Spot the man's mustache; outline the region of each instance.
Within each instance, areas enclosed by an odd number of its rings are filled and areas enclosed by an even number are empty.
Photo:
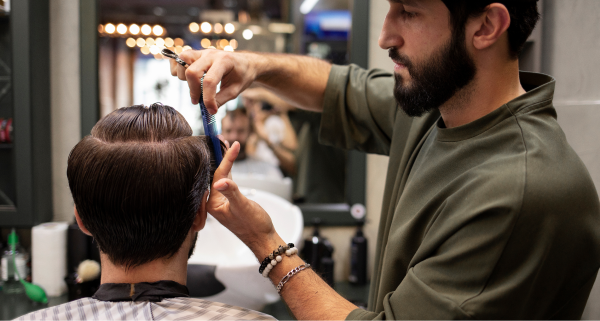
[[[413,67],[412,63],[408,57],[402,54],[400,54],[396,48],[389,48],[388,51],[389,56],[394,62],[399,63],[403,65],[410,71],[411,71]]]

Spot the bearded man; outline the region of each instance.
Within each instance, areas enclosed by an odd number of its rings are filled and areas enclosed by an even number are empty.
[[[361,310],[340,296],[309,269],[295,269],[304,263],[297,256],[286,257],[267,273],[274,284],[283,284],[281,295],[298,319],[580,319],[600,265],[600,206],[597,193],[585,166],[569,145],[557,122],[552,102],[555,80],[547,75],[519,72],[518,55],[539,19],[535,0],[389,0],[390,6],[379,41],[395,63],[394,75],[380,70],[364,70],[354,66],[334,66],[311,58],[283,55],[187,51],[181,56],[191,67],[187,70],[172,63],[171,73],[189,82],[193,103],[200,97],[199,79],[205,72],[204,99],[211,112],[254,82],[270,89],[297,107],[322,112],[321,141],[334,146],[390,156],[368,310]],[[261,208],[244,198],[227,175],[239,146],[235,143],[215,175],[213,201],[209,212],[247,244],[259,260],[283,242]],[[217,95],[216,86],[222,79],[224,85]],[[287,283],[278,283],[288,273]]]

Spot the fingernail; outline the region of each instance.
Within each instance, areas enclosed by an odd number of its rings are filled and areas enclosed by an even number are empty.
[[[215,185],[215,189],[217,189],[219,191],[223,191],[227,189],[228,187],[228,183],[223,183],[223,184],[219,186]]]
[[[192,104],[195,105],[199,103],[197,99],[192,99]]]

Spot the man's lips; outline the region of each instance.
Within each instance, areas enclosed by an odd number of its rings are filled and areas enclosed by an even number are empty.
[[[405,70],[406,69],[406,65],[403,64],[399,62],[395,61],[393,61],[394,63],[394,70],[397,71]]]

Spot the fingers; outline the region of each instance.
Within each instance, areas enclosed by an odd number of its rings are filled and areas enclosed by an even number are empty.
[[[169,59],[170,63],[170,67],[171,75],[174,76],[178,76],[177,69],[177,65],[178,65],[174,59]]]
[[[239,142],[235,142],[227,151],[223,158],[222,162],[218,168],[215,172],[214,177],[214,181],[216,182],[222,179],[228,178],[230,173],[234,162],[238,155],[240,150],[240,146]]]
[[[222,195],[226,197],[229,202],[234,208],[240,206],[239,202],[246,199],[241,193],[237,185],[233,180],[229,179],[221,179],[214,184],[214,188],[219,191]]]
[[[190,91],[190,95],[192,104],[194,105],[198,104],[202,95],[203,86],[202,83],[202,78],[204,74],[204,70],[200,66],[199,64],[193,64],[185,70],[185,77],[187,80]],[[205,78],[204,85],[204,92],[206,92],[205,84],[207,83]]]

